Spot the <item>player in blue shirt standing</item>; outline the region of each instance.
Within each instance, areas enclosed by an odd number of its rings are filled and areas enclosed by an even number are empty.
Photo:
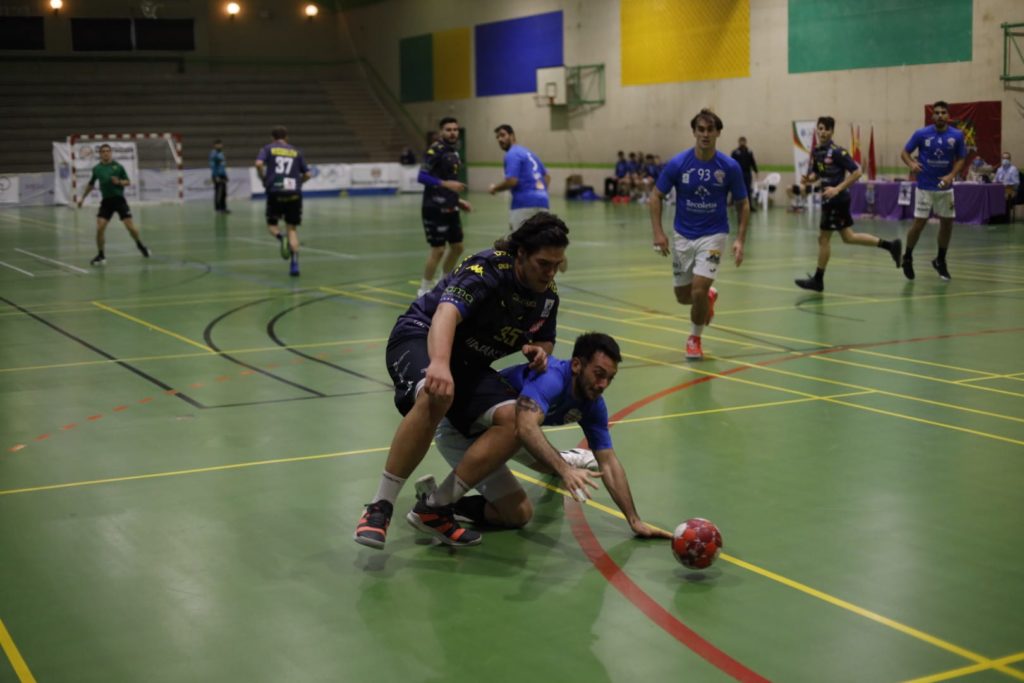
[[[736,267],[742,264],[750,209],[741,166],[735,161],[715,148],[723,127],[721,118],[710,109],[702,109],[690,122],[697,145],[671,158],[659,176],[649,203],[654,249],[664,256],[673,255],[674,292],[678,303],[690,306],[691,331],[686,344],[686,359],[703,360],[701,337],[704,327],[711,322],[718,293],[712,285],[726,245],[729,228],[727,203],[730,192],[739,212],[738,234],[731,247]],[[662,200],[673,188],[676,193],[676,212],[674,222],[674,242],[671,246],[662,226]]]
[[[942,280],[951,280],[946,261],[946,254],[951,238],[955,214],[953,183],[965,162],[966,154],[964,137],[961,131],[948,125],[949,107],[945,101],[936,101],[932,107],[933,125],[916,130],[901,152],[901,159],[917,176],[917,183],[913,224],[907,234],[902,266],[906,278],[912,280],[916,277],[913,265],[912,252],[932,211],[939,217],[940,227],[937,240],[939,254],[930,262]],[[917,149],[916,161],[910,154]]]
[[[508,189],[512,195],[510,211],[510,229],[515,230],[530,217],[540,212],[547,212],[549,208],[548,188],[550,184],[550,177],[544,165],[532,151],[516,143],[516,138],[513,128],[507,124],[502,124],[494,130],[499,146],[505,152],[504,165],[504,181],[490,185],[489,191],[492,195]]]
[[[524,526],[533,516],[533,505],[505,462],[512,458],[544,474],[558,473],[548,462],[567,467],[600,470],[600,477],[635,535],[647,538],[670,538],[670,534],[645,524],[638,515],[626,474],[613,448],[608,423],[608,413],[603,394],[616,375],[622,358],[618,345],[611,336],[591,331],[576,338],[570,361],[549,357],[547,371],[538,374],[526,364],[512,366],[500,372],[508,388],[504,394],[476,395],[473,400],[478,416],[468,437],[459,431],[449,420],[443,420],[435,435],[435,444],[454,471],[427,499],[453,505],[456,513],[478,524],[515,528]],[[589,449],[573,449],[559,453],[546,437],[540,426],[559,426],[578,422],[587,439]],[[504,448],[496,448],[494,438],[484,447],[483,438],[501,430],[512,438],[504,440]],[[418,489],[432,490],[433,477],[427,476],[417,481]],[[463,497],[466,487],[476,488],[481,495]],[[578,490],[572,493],[579,501],[586,496]],[[458,478],[460,485],[449,485],[449,481]]]
[[[298,256],[299,244],[297,229],[301,223],[302,211],[302,184],[310,178],[310,172],[300,150],[287,142],[287,130],[283,125],[272,129],[273,142],[267,144],[259,152],[255,165],[266,191],[266,219],[269,232],[279,241],[282,258],[290,260],[290,276],[299,276]],[[287,240],[278,227],[278,223],[282,217],[286,223]]]

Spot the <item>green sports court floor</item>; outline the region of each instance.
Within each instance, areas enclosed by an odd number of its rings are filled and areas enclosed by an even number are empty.
[[[389,327],[414,295],[424,252],[417,196],[306,200],[301,278],[291,278],[262,224],[262,204],[234,200],[230,217],[216,217],[205,203],[134,208],[153,258],[145,262],[116,220],[108,230],[107,267],[93,270],[93,213],[46,207],[0,211],[0,681],[80,682],[245,681],[626,681],[993,682],[1024,680],[1024,235],[1020,226],[957,226],[948,261],[954,280],[942,283],[929,268],[937,227],[929,226],[917,251],[918,279],[909,283],[882,250],[835,245],[823,296],[798,290],[791,282],[815,265],[816,217],[777,210],[753,215],[745,265],[722,267],[716,322],[705,334],[705,362],[682,360],[687,324],[672,296],[668,262],[651,251],[646,207],[554,202],[571,227],[570,269],[560,277],[559,354],[579,332],[596,329],[616,336],[626,357],[606,397],[616,422],[612,432],[643,518],[667,530],[693,515],[711,518],[724,532],[725,552],[710,570],[690,573],[673,560],[667,543],[634,541],[604,490],[583,508],[565,498],[555,482],[520,473],[538,514],[525,530],[487,533],[482,546],[454,551],[426,544],[401,519],[412,500],[411,485],[403,492],[384,552],[353,544],[353,526],[375,487],[397,418],[383,358]],[[473,194],[476,212],[465,218],[469,249],[482,249],[503,232],[507,200]],[[863,221],[857,227],[887,237],[903,236],[907,224]],[[548,432],[555,446],[574,446],[582,436],[575,427]],[[432,449],[418,473],[445,474],[444,462]]]

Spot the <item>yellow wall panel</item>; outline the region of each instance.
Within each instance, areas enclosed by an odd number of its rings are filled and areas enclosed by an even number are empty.
[[[433,33],[433,66],[434,100],[461,99],[470,98],[472,93],[470,73],[471,57],[471,32],[469,26],[445,31]]]
[[[622,86],[746,77],[750,76],[750,0],[620,0],[622,76]]]

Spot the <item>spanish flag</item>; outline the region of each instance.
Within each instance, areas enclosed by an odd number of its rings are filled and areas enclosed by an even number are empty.
[[[859,165],[861,164],[861,151],[859,125],[855,129],[852,123],[851,125],[851,142],[850,153],[853,160]]]

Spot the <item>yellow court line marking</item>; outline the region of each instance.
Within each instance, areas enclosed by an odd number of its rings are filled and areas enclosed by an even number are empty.
[[[414,293],[395,290],[367,285],[362,284],[357,287],[362,291],[371,291],[394,295],[410,302],[416,298]]]
[[[169,360],[192,358],[208,358],[210,353],[188,353],[120,358],[116,360],[99,360],[4,368],[0,368],[0,373],[57,369],[96,365],[114,364],[120,362],[139,362]],[[219,354],[235,355],[296,349],[310,349],[327,347],[386,342],[387,338],[375,338],[373,339],[295,344],[284,346],[273,346],[223,350]]]
[[[983,375],[986,377],[998,377],[999,375],[985,371],[956,366],[917,359],[858,348],[849,348],[847,351],[860,354],[876,356],[914,364],[918,364],[957,371]]]
[[[929,365],[933,365],[947,369],[968,373],[991,375],[992,373],[962,367],[939,364],[891,354],[885,354],[864,349],[850,348],[841,352],[851,352],[869,355],[874,355],[899,361]],[[836,347],[835,345],[811,340],[796,338],[759,331],[727,326],[715,325],[720,329],[734,333],[760,336],[814,346],[827,349]],[[885,371],[880,366],[862,366]],[[933,378],[937,381],[945,381]],[[916,375],[925,378],[929,377]]]
[[[969,675],[990,669],[997,668],[1004,673],[1009,673],[1009,671],[1017,671],[1012,669],[1008,671],[1002,667],[1022,661],[1024,661],[1024,652],[1021,652],[985,663],[981,663],[944,672],[904,681],[904,683],[938,683],[938,682]],[[1020,676],[1014,676],[1020,678]]]
[[[975,662],[984,669],[996,669],[1020,680],[1024,680],[1024,675],[1008,667],[1000,660],[991,660],[981,655],[927,633],[811,587],[723,552],[719,558],[729,563],[820,600],[828,604],[848,611],[946,651]],[[540,487],[570,498],[568,491],[513,469],[512,473],[518,478]],[[589,499],[584,504],[623,520],[625,516],[618,510]],[[652,528],[661,529],[648,522]]]
[[[926,375],[866,364],[843,360],[829,355],[818,355],[807,356],[812,360],[856,367],[888,374],[892,374],[910,377],[927,381],[958,386],[978,391],[985,391],[1024,399],[1024,394],[1016,392],[981,386],[966,385],[958,381],[944,379]]]
[[[768,285],[756,282],[738,281],[731,280],[727,278],[718,278],[716,282],[732,286],[754,288],[753,289],[785,292],[790,294],[799,293],[793,286],[782,287],[782,286]],[[852,303],[878,303],[882,299],[861,296],[844,294],[829,292],[829,296],[845,299],[850,299]]]
[[[788,350],[781,347],[767,346],[747,341],[738,341],[722,337],[705,334],[703,339],[729,344],[746,348],[753,348],[779,352],[784,352]],[[622,319],[591,313],[569,309],[565,309],[560,312],[584,317],[588,317],[618,323],[624,322]],[[674,327],[669,327],[632,322],[631,326],[670,332],[677,334],[681,333],[681,329]],[[568,329],[580,329],[567,326],[561,325],[559,326]]]
[[[996,375],[983,377],[967,378],[955,381],[956,384],[967,385],[971,383],[998,380],[1005,380],[1015,382],[1019,382],[1024,381],[1019,375],[1019,373],[1014,374]]]
[[[21,217],[15,218],[2,213],[0,213],[0,219],[6,220],[10,223],[19,224],[23,222],[28,223],[32,223],[60,230],[64,228],[63,226],[34,219],[25,217]]]
[[[660,420],[673,418],[732,412],[773,407],[840,398],[844,398],[875,393],[871,391],[859,391],[832,395],[790,399],[786,400],[733,406],[711,409],[699,410],[636,418],[629,418],[609,421],[609,425],[627,424]]]
[[[149,300],[142,302],[135,300],[119,300],[115,299],[103,301],[108,305],[116,304],[120,307],[133,310],[138,309],[184,306],[207,303],[220,303],[251,299],[255,296],[251,294],[238,294],[200,299],[181,299]],[[96,311],[91,301],[83,302],[81,307],[59,308],[57,304],[45,305],[33,307],[33,312],[40,314],[80,313]],[[0,317],[8,317],[18,315],[24,315],[19,311],[0,313]],[[288,297],[297,293],[287,292]],[[263,291],[262,293],[265,297],[269,292]]]
[[[102,303],[93,300],[92,305],[136,323],[154,331],[160,332],[193,346],[204,350],[212,354],[217,353],[207,345],[199,343],[181,335],[138,318]]]
[[[403,309],[408,309],[408,304],[398,304],[387,300],[360,295],[355,293],[326,286],[320,286],[318,289],[325,292],[345,296],[353,299],[376,303]]]
[[[909,299],[918,300],[941,298],[955,298],[977,296],[986,296],[994,294],[1017,293],[1024,291],[1024,288],[1015,287],[1001,290],[974,290],[965,292],[947,293],[943,292],[929,295],[922,294],[911,297],[902,297],[880,298],[873,302],[853,301],[832,302],[825,299],[806,302],[802,306],[807,307],[812,306],[822,308],[844,307],[865,305],[869,303],[895,303],[904,302]],[[716,318],[720,315],[755,314],[783,311],[791,311],[795,308],[793,304],[780,306],[763,307],[737,310],[733,309],[724,310],[716,314]]]
[[[993,668],[1003,669],[982,656],[913,628],[762,568],[724,553],[721,558],[726,561],[831,604],[872,620],[940,648],[981,664],[991,664]],[[199,468],[93,480],[6,490],[0,490],[0,496],[88,486],[129,481],[144,480],[211,472],[235,470],[257,466],[319,460],[388,451],[389,446],[332,453],[273,459]],[[569,492],[512,469],[513,474],[521,479],[568,497]],[[586,504],[624,520],[621,512],[590,499]],[[1010,669],[1003,672],[1014,676],[1017,672]],[[1024,681],[1024,673],[1019,677]]]
[[[81,481],[4,490],[0,490],[0,496],[74,488],[129,481],[144,480],[203,473],[234,470],[267,465],[319,460],[388,451],[389,447],[372,448],[288,458],[269,459],[230,464],[180,470]]]
[[[705,376],[709,376],[809,398],[816,398],[848,407],[907,420],[1017,445],[1024,445],[1023,441],[999,435],[908,415],[816,395],[775,385],[761,383],[729,375],[700,370],[686,366],[623,352],[623,356],[654,364],[670,367]],[[783,375],[840,386],[857,391],[868,392],[987,416],[1017,421],[1022,421],[1017,418],[891,392],[871,387],[867,387],[811,376],[726,358],[710,357],[716,360]],[[619,340],[664,350],[679,351],[675,348],[617,336]]]
[[[0,644],[17,676],[20,683],[35,683],[36,680],[22,657],[1,618],[0,620]]]

